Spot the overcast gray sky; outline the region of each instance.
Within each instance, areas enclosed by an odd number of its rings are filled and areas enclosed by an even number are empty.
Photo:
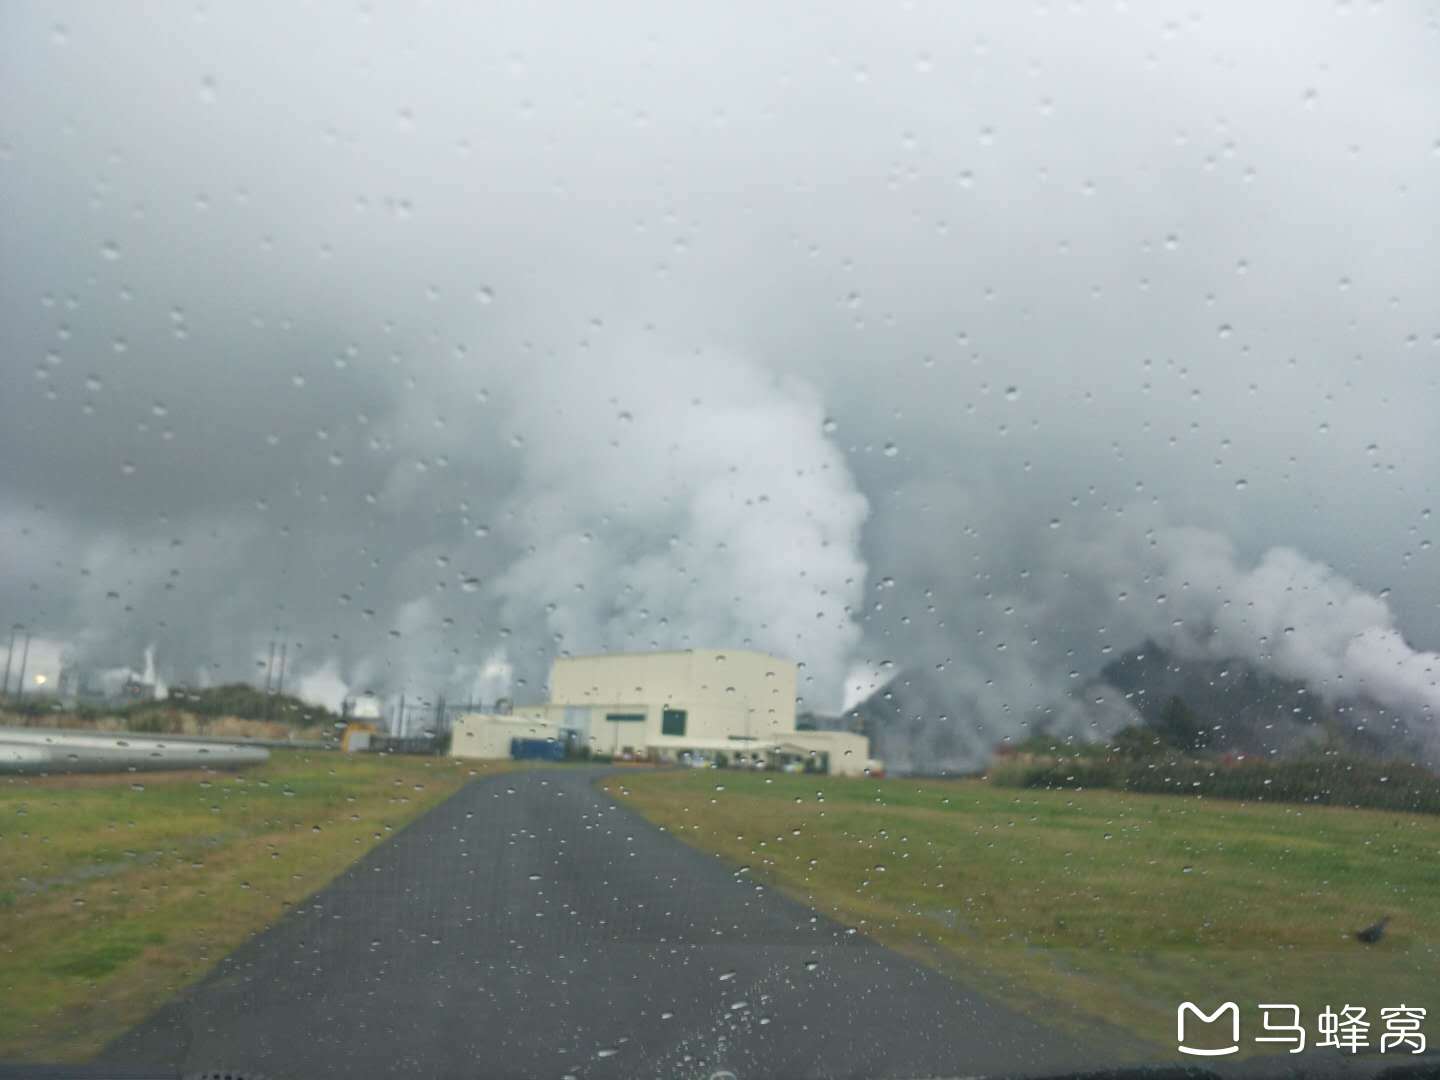
[[[69,647],[95,668],[139,664],[148,644],[169,681],[251,677],[277,627],[301,646],[297,673],[323,698],[343,687],[494,695],[512,668],[517,696],[535,696],[558,650],[748,644],[802,659],[805,703],[830,710],[887,663],[943,665],[969,708],[1000,721],[1021,715],[1148,634],[1251,655],[1309,679],[1396,680],[1396,702],[1435,702],[1440,603],[1433,509],[1440,466],[1440,35],[1435,8],[1405,4],[838,4],[792,5],[177,5],[0,6],[0,547],[0,615],[35,627],[41,666]]]

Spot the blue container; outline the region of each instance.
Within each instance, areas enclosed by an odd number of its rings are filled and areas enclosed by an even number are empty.
[[[562,761],[565,757],[565,747],[559,740],[535,738],[513,738],[510,745],[510,756],[515,760],[531,760]]]

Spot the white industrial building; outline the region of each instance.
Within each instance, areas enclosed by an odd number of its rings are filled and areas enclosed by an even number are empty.
[[[512,715],[468,714],[456,719],[451,743],[453,755],[474,758],[506,758],[513,738],[573,740],[602,756],[668,761],[725,759],[728,764],[804,768],[840,775],[858,775],[879,766],[869,758],[869,742],[863,735],[838,731],[800,731],[796,729],[796,665],[790,661],[748,650],[696,650],[592,655],[557,659],[551,669],[549,703],[515,708]]]

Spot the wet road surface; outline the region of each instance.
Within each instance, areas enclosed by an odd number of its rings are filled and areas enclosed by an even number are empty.
[[[845,929],[643,821],[593,786],[597,771],[566,767],[479,779],[366,856],[331,884],[223,961],[212,975],[110,1046],[101,1060],[115,1064],[256,1071],[279,1080],[328,1077],[709,1077],[724,1070],[738,1077],[926,1077],[1071,1068],[1095,1058],[1065,1037]]]

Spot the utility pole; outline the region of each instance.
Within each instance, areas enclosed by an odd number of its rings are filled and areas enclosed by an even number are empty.
[[[26,631],[21,661],[17,683],[17,690],[16,695],[17,699],[23,698],[24,692],[24,681],[26,665],[28,660],[28,651],[31,638],[31,632],[27,629]]]
[[[16,636],[22,624],[13,624],[7,655],[4,676],[4,685],[0,689],[0,697],[8,696],[10,683],[11,667]]]
[[[264,692],[267,696],[270,694],[272,683],[272,672],[275,656],[275,642],[272,638],[268,644],[268,651]]]
[[[288,642],[281,642],[277,687],[276,691],[277,695],[283,695],[284,682],[286,662],[286,653]]]

